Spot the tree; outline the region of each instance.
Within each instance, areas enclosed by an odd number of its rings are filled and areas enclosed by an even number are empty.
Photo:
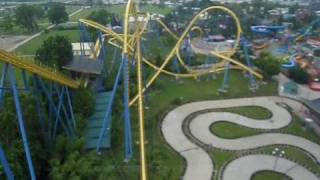
[[[88,19],[92,20],[101,24],[104,25],[111,23],[113,16],[113,15],[106,10],[104,9],[100,9],[102,10],[94,11],[90,14],[89,13]]]
[[[61,69],[62,66],[65,65],[70,62],[73,58],[73,54],[72,47],[71,43],[66,37],[57,35],[58,36],[52,36],[45,40],[42,45],[36,52],[35,60],[40,61],[40,62],[47,65]]]
[[[289,77],[295,81],[296,82],[300,84],[307,84],[309,81],[310,76],[307,71],[299,67],[298,68],[294,68],[290,70],[289,71]]]
[[[3,147],[11,167],[14,172],[16,179],[25,179],[28,172],[27,164],[25,158],[25,153],[23,148],[23,144],[18,126],[17,114],[13,98],[11,94],[6,94],[4,99],[4,103],[3,107],[7,110],[0,112],[0,132],[1,130],[0,140],[2,147]],[[30,95],[20,94],[21,110],[22,110],[27,134],[27,137],[29,141],[29,145],[33,162],[35,166],[36,172],[40,172],[47,167],[41,165],[46,161],[46,151],[43,151],[44,147],[42,142],[43,142],[41,131],[34,131],[34,129],[40,129],[36,108],[36,106],[30,106],[30,104],[35,104],[35,99]]]
[[[49,20],[52,24],[58,24],[64,22],[66,22],[68,19],[68,15],[66,11],[66,9],[64,5],[59,3],[53,3],[50,8],[48,12],[48,16]]]
[[[94,95],[91,89],[87,88],[86,88],[82,86],[76,91],[73,99],[73,103],[74,111],[76,114],[80,114],[82,117],[87,118],[93,113],[94,109],[95,102]]]
[[[275,75],[279,74],[280,70],[280,63],[279,59],[276,58],[269,53],[264,52],[262,53],[261,53],[260,57],[254,61],[255,66],[256,66],[263,71],[263,73],[266,78],[270,78]]]
[[[6,16],[8,17],[5,17],[3,22],[2,23],[3,26],[5,31],[8,32],[12,30],[13,28],[13,20],[11,16]]]
[[[43,16],[43,11],[40,6],[26,5],[21,5],[16,9],[15,14],[16,23],[21,26],[25,28],[29,31],[33,31],[34,30],[38,28],[36,20]]]

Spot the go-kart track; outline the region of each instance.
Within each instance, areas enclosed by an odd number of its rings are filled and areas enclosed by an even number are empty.
[[[192,139],[187,137],[185,133],[187,129],[194,138],[206,145],[225,150],[248,150],[270,145],[288,145],[298,147],[309,153],[315,159],[320,162],[320,145],[312,142],[304,138],[288,134],[274,133],[266,133],[248,137],[244,137],[236,139],[223,139],[214,135],[210,131],[210,126],[214,123],[221,121],[225,121],[251,128],[269,130],[283,128],[290,124],[292,119],[291,114],[279,104],[285,104],[295,109],[302,106],[300,103],[289,99],[277,97],[257,97],[255,98],[246,98],[225,100],[205,101],[189,103],[178,107],[169,112],[164,119],[161,127],[163,135],[168,144],[184,158],[186,162],[185,174],[183,175],[183,179],[188,180],[208,180],[212,179],[215,170],[214,163],[209,154]],[[285,174],[293,179],[302,180],[316,180],[320,178],[302,166],[286,159],[269,155],[258,155],[253,155],[243,156],[232,161],[223,169],[222,176],[222,180],[250,180],[254,173],[264,170],[270,170]],[[259,120],[252,119],[237,114],[222,112],[207,112],[216,109],[238,107],[243,107],[246,106],[259,106],[268,109],[272,114],[271,119]],[[193,119],[186,121],[192,114],[196,115]]]

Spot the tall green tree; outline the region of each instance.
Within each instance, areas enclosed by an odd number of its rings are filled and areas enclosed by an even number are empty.
[[[42,17],[44,13],[41,7],[32,5],[21,5],[16,9],[15,14],[16,23],[21,26],[25,28],[29,31],[33,31],[38,28],[37,24],[37,20]]]
[[[82,117],[87,118],[93,113],[94,109],[95,102],[94,95],[91,89],[87,88],[81,86],[74,94],[73,103],[74,112],[77,114],[81,115]]]
[[[57,35],[58,36],[52,36],[45,40],[42,45],[36,52],[36,54],[35,59],[39,61],[44,64],[61,69],[62,66],[67,64],[68,63],[73,59],[73,54],[72,47],[71,43],[66,37]]]
[[[289,71],[289,77],[295,81],[296,82],[300,84],[307,84],[309,81],[310,76],[307,71],[299,67],[298,68],[294,68]]]
[[[66,9],[64,5],[59,3],[53,3],[50,8],[48,12],[48,17],[50,22],[54,24],[58,24],[64,22],[66,22],[68,19],[68,15],[66,11]]]
[[[261,53],[259,58],[254,61],[255,66],[256,66],[261,70],[263,71],[263,75],[267,78],[271,78],[271,77],[280,73],[280,67],[281,65],[280,60],[273,56],[269,53],[264,52],[262,53]]]
[[[111,23],[113,15],[106,10],[104,9],[100,9],[102,10],[93,11],[92,14],[91,12],[87,18],[94,21],[99,23],[103,25],[105,25]]]
[[[6,16],[8,17],[4,17],[4,22],[3,20],[2,25],[5,31],[8,32],[12,31],[13,27],[13,20],[11,16]]]

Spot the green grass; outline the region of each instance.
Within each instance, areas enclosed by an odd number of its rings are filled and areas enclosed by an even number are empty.
[[[36,50],[41,46],[44,40],[51,36],[59,35],[64,36],[65,36],[72,42],[79,42],[80,38],[80,35],[78,30],[53,30],[46,33],[44,33],[37,37],[25,44],[19,47],[15,52],[19,55],[31,55],[35,54]]]
[[[277,172],[271,171],[260,171],[253,175],[252,180],[290,180],[291,178],[283,174]]]
[[[248,150],[250,151],[254,154],[262,154],[271,155],[271,152],[276,148],[278,148],[285,151],[285,155],[284,157],[290,160],[292,160],[296,162],[301,165],[303,165],[309,168],[313,171],[317,173],[320,173],[320,166],[316,164],[310,156],[306,154],[303,150],[299,149],[289,146],[280,146],[273,145],[271,146],[264,147],[257,149],[259,150]],[[216,167],[217,173],[215,176],[217,177],[218,174],[221,173],[222,168],[226,166],[227,164],[225,163],[228,163],[235,159],[239,156],[241,152],[237,151],[223,151],[215,149],[211,150],[211,155],[214,160],[215,165]],[[261,174],[258,176],[262,178],[266,178],[268,177],[273,180],[268,174]]]
[[[257,120],[264,120],[269,118],[272,116],[272,112],[271,112],[267,109],[262,107],[256,106],[246,106],[242,107],[238,107],[230,108],[217,109],[213,111],[222,112],[228,112],[237,114],[250,118]]]
[[[304,165],[310,168],[314,171],[320,174],[320,166],[307,154],[303,150],[293,147],[289,146],[283,147],[284,146],[279,146],[273,145],[275,146],[271,146],[261,149],[260,152],[264,154],[268,154],[271,155],[271,152],[276,148],[278,148],[285,151],[285,153],[284,157],[294,161],[301,165]]]
[[[233,139],[242,137],[246,137],[255,135],[260,134],[260,131],[253,129],[245,127],[240,126],[234,123],[223,121],[219,122],[217,122],[212,125],[211,128],[212,133],[220,137],[228,139]],[[264,108],[256,106],[249,106],[245,107],[239,107],[229,108],[217,109],[213,111],[222,112],[228,112],[237,114],[248,117],[249,118],[260,120],[266,119],[271,117],[272,113],[268,110]]]
[[[183,103],[192,101],[221,99],[243,97],[262,95],[277,95],[277,82],[271,82],[267,85],[262,86],[256,93],[250,93],[248,86],[248,80],[238,71],[231,71],[230,76],[230,91],[225,94],[217,94],[217,89],[221,87],[223,74],[218,74],[216,80],[205,80],[208,78],[204,78],[200,81],[196,81],[193,79],[175,80],[172,77],[162,76],[156,82],[147,93],[148,97],[145,104],[149,108],[145,110],[145,120],[147,143],[149,173],[150,179],[179,179],[183,172],[184,166],[185,166],[183,158],[176,153],[166,142],[161,135],[160,124],[167,111]],[[120,171],[128,176],[128,179],[139,179],[139,148],[137,142],[139,141],[137,113],[135,112],[136,106],[132,106],[132,127],[134,147],[134,159],[127,164],[122,162],[123,158],[123,124],[119,119],[121,116],[113,120],[113,134],[112,138],[113,156],[118,161],[119,166],[124,168],[115,170],[114,178],[109,179],[119,179],[116,173]],[[112,165],[110,162],[106,162],[104,167],[108,167]]]
[[[227,139],[234,139],[244,137],[252,136],[256,135],[261,134],[261,132],[257,130],[245,127],[242,127],[236,124],[228,122],[222,121],[220,122],[214,123],[211,127],[211,132],[215,135],[222,138]]]
[[[66,7],[66,11],[69,15],[70,14],[81,8],[81,6],[64,6]]]
[[[303,120],[297,116],[295,114],[294,116],[294,120],[287,128],[283,129],[283,131],[282,132],[299,136],[303,137],[312,141],[316,143],[320,144],[320,140],[318,135],[316,134],[311,130],[307,128]]]
[[[248,83],[248,79],[244,78],[240,71],[231,71],[230,76],[230,82],[231,84],[229,93],[217,95],[217,89],[221,86],[223,74],[218,74],[217,80],[208,80],[204,77],[200,82],[193,79],[175,80],[173,77],[161,76],[147,93],[148,97],[145,104],[149,108],[145,110],[145,125],[147,142],[146,146],[149,171],[149,178],[157,180],[168,179],[179,179],[183,174],[185,164],[183,158],[169,146],[163,138],[160,129],[160,124],[167,111],[183,103],[193,101],[213,99],[221,99],[237,97],[245,97],[259,95],[273,95],[277,94],[277,82],[270,82],[267,86],[263,86],[254,94],[250,92],[248,87],[243,85]],[[140,163],[139,156],[139,144],[138,123],[136,110],[136,106],[132,106],[132,127],[134,147],[133,145],[134,154],[132,160],[128,163],[123,162],[124,155],[123,138],[123,127],[122,116],[116,112],[112,124],[112,152],[106,152],[101,159],[103,159],[103,174],[107,174],[108,179],[119,179],[121,173],[127,179],[139,179],[139,167]],[[116,162],[117,168],[112,168]],[[177,101],[181,96],[181,100]]]

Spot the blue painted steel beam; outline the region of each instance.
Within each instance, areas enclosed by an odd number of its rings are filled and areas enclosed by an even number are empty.
[[[68,129],[63,121],[61,117],[58,113],[58,110],[53,100],[52,93],[52,89],[50,84],[50,87],[49,92],[46,88],[44,84],[41,79],[37,76],[35,76],[37,81],[39,84],[42,90],[45,94],[47,98],[47,99],[49,102],[49,109],[51,109],[51,117],[53,113],[57,116],[54,117],[58,117],[58,119],[60,122],[63,128],[69,137],[70,135]]]
[[[72,124],[70,124],[70,120],[69,122],[70,118],[69,115],[65,106],[65,100],[64,96],[66,95],[66,91],[64,86],[60,88],[62,89],[60,91],[57,85],[56,83],[54,87],[56,91],[59,96],[61,95],[62,98],[60,102],[61,102],[61,107],[65,117],[67,128],[69,129],[71,137],[75,137],[75,131],[74,133],[73,122],[71,122]]]
[[[61,118],[60,113],[62,108],[63,100],[63,96],[64,90],[62,87],[61,93],[58,93],[59,97],[58,105],[57,107],[57,111],[54,127],[52,136],[54,140],[55,138],[57,129],[59,120],[60,116]]]
[[[47,142],[49,136],[46,133],[47,131],[44,120],[44,113],[41,106],[41,98],[40,100],[41,94],[38,88],[39,88],[38,85],[35,80],[34,76],[33,75],[32,82],[33,80],[32,92],[34,96],[36,99],[36,107],[38,115],[38,119],[40,126],[41,130],[41,134],[45,137],[45,142]]]
[[[243,49],[245,58],[247,65],[247,66],[251,68],[252,66],[252,64],[249,56],[248,49],[249,48],[248,44],[244,43],[243,45]],[[250,84],[253,89],[254,88],[256,87],[256,80],[252,73],[250,72],[249,73]]]
[[[65,95],[65,88],[64,86],[60,88],[55,83],[54,89],[60,98],[58,104],[59,106],[60,104],[60,112],[58,112],[58,115],[61,117],[62,122],[63,120],[62,115],[60,116],[61,111],[61,109],[62,109],[65,119],[66,122],[65,123],[67,128],[69,132],[69,134],[71,137],[75,137],[74,128],[73,130],[73,126],[74,125],[70,124],[70,118],[65,106],[65,97],[64,99]],[[58,105],[58,109],[59,111],[59,107]]]
[[[229,75],[230,63],[226,63],[225,67],[224,76],[222,88],[224,90],[229,87],[228,82],[229,84]]]
[[[73,110],[72,103],[70,96],[69,90],[66,86],[65,88],[67,99],[69,109],[71,121],[72,121],[73,129],[76,129],[76,123]]]
[[[102,126],[99,136],[99,138],[97,142],[96,151],[99,152],[101,147],[102,141],[107,130],[109,131],[111,129],[107,129],[107,125],[108,125],[111,119],[112,107],[116,92],[117,91],[120,80],[121,75],[122,73],[124,61],[124,59],[123,57],[116,77],[113,87],[108,104]]]
[[[124,95],[123,99],[124,107],[124,117],[125,143],[125,160],[128,161],[132,158],[132,142],[131,123],[130,117],[129,98],[129,68],[128,59],[127,55],[123,55],[124,60],[123,75]]]
[[[27,90],[29,90],[29,84],[27,76],[25,70],[22,69],[21,71],[22,75],[22,77],[24,84],[24,88]]]
[[[9,164],[5,155],[5,153],[0,144],[0,161],[2,166],[3,166],[6,176],[8,180],[14,180],[14,176]]]
[[[7,91],[5,90],[10,90],[13,88],[9,87],[1,87],[0,90]],[[18,91],[29,91],[29,89],[27,89],[17,88]]]
[[[35,180],[36,178],[36,177],[33,165],[30,151],[27,138],[24,122],[23,116],[20,103],[19,96],[17,89],[16,80],[14,70],[12,66],[10,64],[9,66],[10,80],[11,82],[14,100],[16,108],[17,115],[18,119],[20,132],[22,137],[23,143],[24,148],[28,165],[30,175],[32,180]]]
[[[5,82],[8,69],[8,64],[4,64],[2,68],[2,71],[0,83],[1,90],[0,88],[0,105],[4,104],[3,103],[4,93],[4,89],[1,88],[5,88],[4,87]]]

